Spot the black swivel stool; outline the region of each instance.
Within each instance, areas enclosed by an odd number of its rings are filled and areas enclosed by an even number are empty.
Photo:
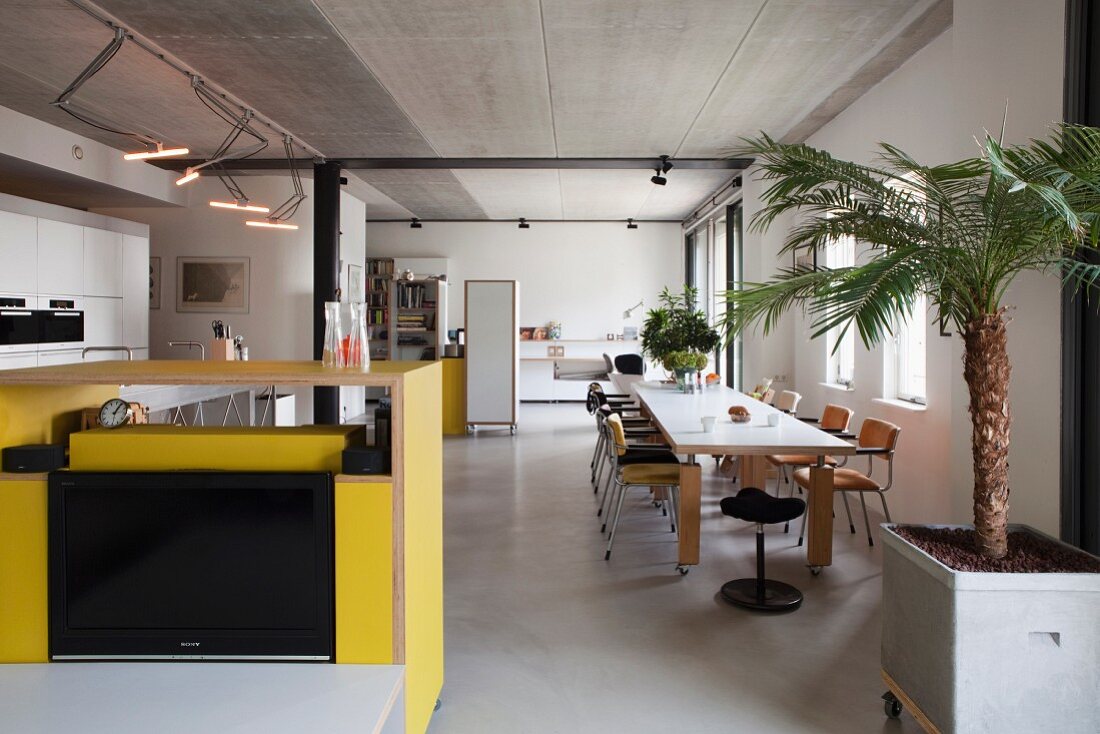
[[[802,515],[806,508],[805,502],[798,498],[777,498],[758,488],[746,487],[735,496],[722,499],[720,505],[723,514],[756,524],[757,577],[728,581],[721,589],[722,596],[728,601],[736,605],[759,611],[793,611],[801,605],[803,598],[802,594],[797,588],[785,583],[765,578],[764,557],[764,524],[786,523]]]

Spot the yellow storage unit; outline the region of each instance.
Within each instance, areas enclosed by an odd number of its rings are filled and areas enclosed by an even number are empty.
[[[45,477],[38,475],[22,479],[9,479],[12,475],[7,475],[0,483],[0,662],[46,662],[48,655],[47,558],[47,487]]]
[[[465,360],[461,358],[445,358],[441,361],[443,377],[442,417],[443,435],[464,435],[466,427],[466,393]]]

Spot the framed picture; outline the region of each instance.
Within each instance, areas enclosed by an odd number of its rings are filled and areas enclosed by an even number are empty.
[[[149,307],[151,310],[160,309],[161,305],[161,259],[158,255],[149,258]]]
[[[249,279],[250,259],[246,257],[177,257],[176,312],[249,313]]]
[[[348,287],[348,302],[357,303],[364,301],[364,297],[362,271],[362,267],[354,264],[347,265],[348,273],[347,277]]]

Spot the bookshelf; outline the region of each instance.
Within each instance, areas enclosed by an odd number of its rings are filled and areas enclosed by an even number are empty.
[[[422,263],[407,259],[396,262],[391,258],[366,258],[366,294],[371,360],[434,360],[442,357],[447,327],[447,281],[434,278],[419,278],[411,281],[394,279],[396,272],[407,267],[413,269]],[[423,266],[428,267],[437,263],[424,261]]]
[[[391,353],[388,327],[391,313],[389,294],[393,285],[394,262],[392,258],[366,258],[365,292],[371,360],[389,360]]]

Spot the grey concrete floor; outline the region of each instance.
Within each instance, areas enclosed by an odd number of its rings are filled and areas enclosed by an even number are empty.
[[[791,614],[763,615],[732,607],[715,595],[725,580],[754,575],[754,527],[721,515],[717,500],[732,493],[730,483],[705,463],[701,564],[684,577],[675,572],[676,542],[668,524],[638,490],[628,501],[612,559],[607,562],[587,470],[595,427],[581,405],[523,405],[518,434],[489,430],[468,438],[448,438],[445,445],[445,509],[446,682],[431,734],[667,732],[919,732],[917,724],[906,714],[898,721],[884,718],[879,668],[881,553],[868,547],[863,531],[850,536],[842,519],[835,524],[834,564],[816,578],[809,575],[795,532],[785,536],[780,525],[766,533],[768,576],[798,586],[806,597],[801,609]]]

